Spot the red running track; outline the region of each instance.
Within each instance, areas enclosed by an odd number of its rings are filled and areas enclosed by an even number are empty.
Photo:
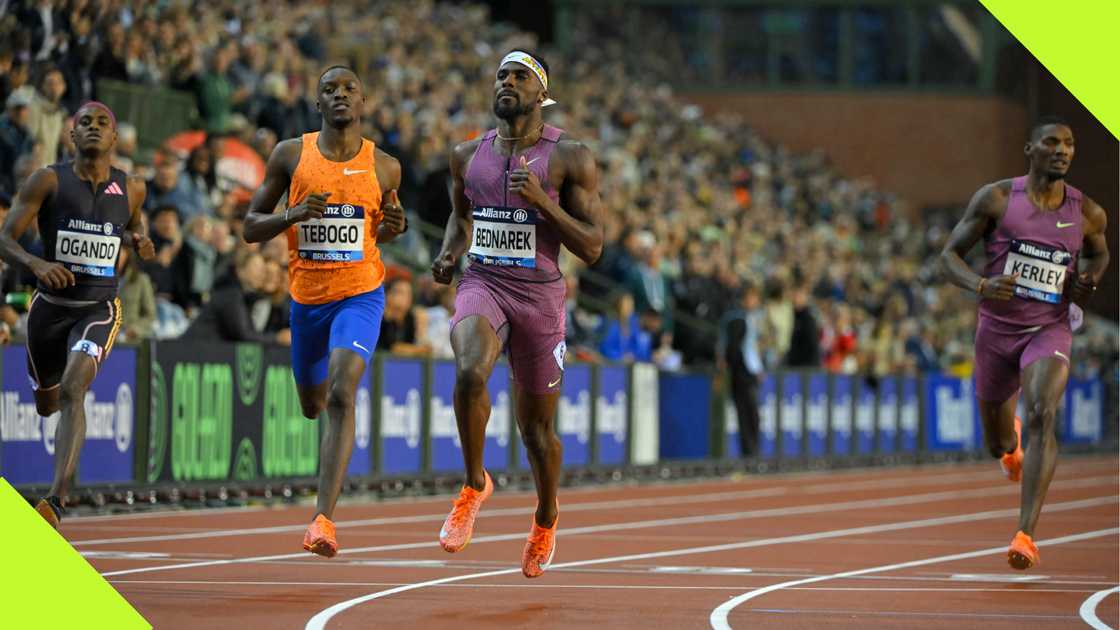
[[[341,505],[336,514],[341,553],[327,561],[299,549],[313,506],[270,509],[211,510],[68,519],[62,533],[157,628],[425,628],[749,628],[1015,628],[1118,628],[1117,559],[1120,555],[1120,481],[1117,457],[1067,459],[1060,463],[1037,534],[1042,564],[1024,574],[1008,568],[1003,551],[1016,529],[1019,491],[1000,476],[997,463],[749,477],[715,481],[582,488],[562,490],[558,552],[552,569],[539,580],[524,579],[518,561],[536,499],[527,493],[496,493],[482,508],[471,546],[452,556],[438,548],[437,533],[450,505],[450,497]]]

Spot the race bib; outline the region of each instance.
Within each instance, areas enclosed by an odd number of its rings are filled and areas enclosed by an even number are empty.
[[[94,223],[78,219],[67,219],[57,231],[54,257],[56,261],[65,265],[72,273],[101,277],[115,277],[116,263],[120,247],[120,230],[110,222]]]
[[[494,207],[476,207],[472,209],[473,223],[473,231],[471,245],[468,255],[470,260],[484,265],[509,266],[528,268],[536,268],[536,229],[538,220],[535,211],[518,208]]]
[[[362,260],[364,253],[365,223],[364,207],[348,204],[326,205],[323,217],[296,224],[299,257],[303,260],[337,262],[353,262]]]
[[[1015,294],[1020,297],[1057,304],[1061,302],[1065,279],[1072,256],[1068,251],[1018,240],[1013,240],[1006,261],[1003,273],[1007,275],[1020,274],[1015,289]]]

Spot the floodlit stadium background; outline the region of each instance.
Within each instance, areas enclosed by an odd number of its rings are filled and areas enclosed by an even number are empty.
[[[384,250],[390,266],[390,317],[399,319],[359,395],[357,448],[350,464],[351,489],[417,493],[454,480],[460,465],[450,398],[449,291],[435,286],[427,272],[448,215],[448,148],[490,128],[493,66],[513,46],[539,49],[551,65],[554,106],[545,119],[586,143],[598,156],[608,244],[601,260],[589,269],[567,255],[569,358],[559,422],[570,481],[679,472],[895,462],[974,454],[982,446],[970,383],[975,310],[973,297],[937,278],[933,260],[972,192],[988,181],[1022,174],[1025,131],[1035,116],[1054,112],[1069,118],[1079,142],[1070,180],[1109,211],[1110,250],[1117,252],[1117,141],[976,2],[760,1],[713,3],[552,1],[536,3],[338,2],[52,2],[48,21],[37,3],[5,2],[0,28],[0,190],[8,200],[32,169],[68,156],[67,116],[89,97],[109,103],[122,123],[116,165],[149,178],[147,204],[159,261],[126,266],[122,341],[92,389],[87,442],[78,472],[82,503],[97,506],[204,499],[236,503],[271,494],[298,495],[311,489],[318,464],[318,427],[301,419],[287,360],[286,250],[282,238],[265,245],[252,308],[256,337],[234,346],[190,325],[227,288],[230,272],[255,260],[239,235],[248,197],[275,142],[318,128],[314,84],[325,65],[348,62],[366,82],[364,133],[405,165],[401,196],[414,230]],[[3,273],[3,318],[11,337],[3,349],[0,472],[30,496],[50,480],[55,421],[35,415],[21,347],[32,275],[8,266]],[[1066,447],[1110,448],[1116,441],[1117,279],[1115,255],[1084,329],[1075,336],[1073,379],[1059,426]],[[714,360],[717,323],[745,279],[762,286],[767,314],[762,456],[746,463],[736,460],[733,412]],[[512,482],[527,478],[508,404],[508,372],[500,366],[493,381],[487,464]],[[616,344],[619,310],[633,315],[638,338]]]

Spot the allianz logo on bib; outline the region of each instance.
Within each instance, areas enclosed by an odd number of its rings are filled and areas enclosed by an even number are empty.
[[[86,416],[86,440],[98,440],[113,441],[118,451],[122,453],[127,452],[131,444],[133,431],[133,394],[130,386],[125,382],[118,386],[114,401],[98,401],[94,392],[87,392],[83,405]],[[20,400],[20,391],[3,391],[0,395],[0,434],[4,443],[27,442],[42,442],[45,450],[50,455],[54,454],[54,437],[61,414],[57,412],[47,417],[40,416],[33,401],[25,402]]]
[[[1053,249],[1035,245],[1031,243],[1019,241],[1013,241],[1012,248],[1017,253],[1053,262],[1059,264],[1065,264],[1072,258],[1072,254],[1063,250]]]

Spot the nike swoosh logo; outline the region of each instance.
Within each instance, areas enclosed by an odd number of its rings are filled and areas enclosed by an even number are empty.
[[[540,159],[539,156],[532,159],[533,160],[528,160],[526,163],[527,166],[532,164],[539,159]]]
[[[368,172],[366,169],[360,170],[352,170],[344,167],[343,174],[346,176]]]
[[[1066,355],[1059,351],[1055,350],[1054,354],[1069,362],[1069,358]]]
[[[1074,223],[1073,222],[1067,223],[1057,222],[1057,228],[1064,228],[1069,227],[1074,225]]]
[[[554,387],[560,383],[562,379],[562,376],[555,381],[548,384],[547,387],[550,388]]]
[[[367,353],[369,352],[369,350],[354,340],[353,345],[356,347]]]

